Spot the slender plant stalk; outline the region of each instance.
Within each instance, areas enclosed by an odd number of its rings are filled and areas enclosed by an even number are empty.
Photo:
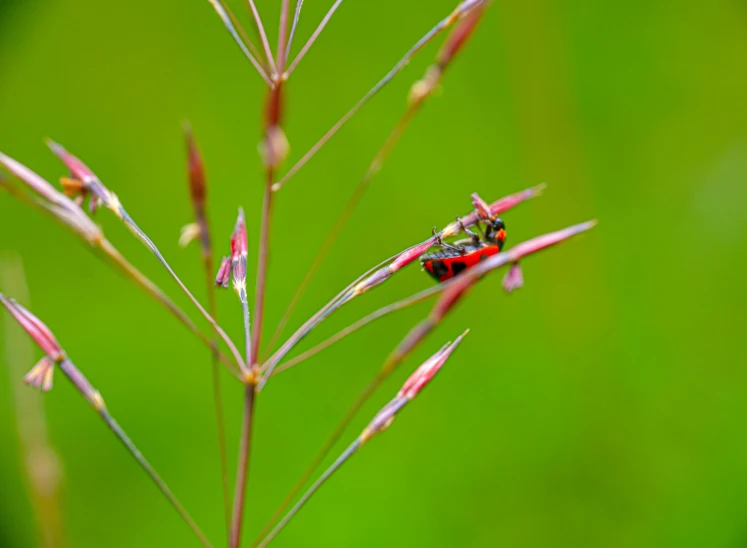
[[[238,27],[242,31],[238,32],[236,26],[238,22],[225,4],[219,0],[209,0],[238,46],[266,83],[272,88],[272,82],[267,74],[263,63],[261,63],[248,47],[247,44],[253,45],[251,41],[240,26]]]
[[[207,311],[186,286],[175,272],[157,247],[147,235],[143,232],[126,212],[122,208],[122,219],[126,226],[151,250],[154,255],[175,281],[180,288],[189,298],[194,305],[203,316],[211,325],[215,331],[225,343],[233,355],[240,369],[244,370],[246,366],[242,357],[237,347],[231,339],[217,322]]]
[[[229,548],[239,548],[241,541],[245,503],[246,490],[248,479],[251,450],[252,432],[255,398],[255,384],[248,384],[245,389],[245,402],[242,423],[242,433],[239,454],[239,459],[236,484]]]
[[[283,66],[287,66],[287,64],[291,49],[296,30],[300,17],[301,10],[303,5],[303,0],[297,0],[295,9],[293,22],[285,51],[285,55],[283,59]]]
[[[405,67],[416,53],[440,33],[445,30],[476,6],[481,5],[482,0],[466,0],[460,4],[450,15],[440,21],[419,40],[410,49],[382,79],[378,82],[313,146],[278,182],[274,184],[273,190],[278,191],[294,176],[296,172],[308,162],[337,131]]]
[[[156,286],[147,278],[143,275],[120,254],[117,249],[112,246],[108,240],[103,240],[100,246],[103,252],[117,264],[122,270],[129,277],[144,289],[159,302],[164,305],[167,309],[193,332],[214,351],[218,351],[214,342],[201,332],[175,304]],[[239,374],[233,366],[232,368],[233,363],[220,353],[222,362],[235,377],[240,378]]]
[[[386,430],[400,411],[432,380],[464,338],[469,331],[467,330],[452,343],[448,343],[418,367],[405,382],[395,397],[380,410],[356,439],[307,491],[286,515],[257,546],[264,547],[279,533],[328,478],[354,453],[364,444],[377,434]],[[409,341],[414,341],[409,334],[397,349]],[[396,350],[392,355],[398,355]],[[400,359],[404,358],[405,353]]]
[[[218,361],[217,350],[213,350],[212,359],[212,376],[213,398],[215,410],[218,438],[224,508],[227,535],[230,535],[231,504],[230,499],[230,485],[228,471],[228,465],[226,441],[225,423],[221,382]],[[217,317],[217,304],[215,296],[215,287],[212,279],[213,275],[212,260],[205,261],[205,270],[207,282],[208,302],[212,317]]]
[[[311,317],[275,352],[272,355],[268,360],[263,363],[260,369],[263,375],[260,379],[256,390],[260,391],[271,375],[275,367],[286,354],[317,326],[343,305],[350,300],[350,296],[358,285],[368,277],[396,257],[396,255],[383,261],[362,274],[341,291],[316,313]]]
[[[262,43],[270,72],[271,80],[275,80],[277,70],[267,36],[259,13],[257,10],[254,0],[247,0],[253,18],[255,30],[256,30]]]
[[[302,48],[285,73],[283,77],[288,78],[309,50],[318,37],[324,29],[331,18],[343,0],[336,0],[336,1],[319,24],[312,35]],[[300,14],[300,5],[296,10]]]
[[[271,169],[268,173],[268,182],[265,188],[262,210],[260,239],[257,272],[257,276],[255,298],[254,327],[252,333],[252,354],[250,362],[252,365],[256,364],[261,341],[261,337],[264,317],[264,308],[266,292],[266,283],[267,267],[269,251],[269,237],[272,207],[272,194],[271,187],[273,174]]]
[[[347,223],[355,209],[365,193],[371,180],[380,169],[384,161],[399,139],[417,110],[411,106],[398,122],[394,129],[390,134],[370,165],[364,176],[359,182],[333,227],[326,237],[312,264],[297,289],[283,314],[279,323],[268,346],[272,348],[282,334],[298,303],[326,257],[340,232]]]
[[[59,365],[59,367],[102,419],[144,470],[194,533],[205,547],[211,547],[210,543],[204,534],[168,486],[111,415],[107,409],[99,393],[91,386],[89,382],[70,360],[64,359]]]
[[[269,534],[273,536],[279,531],[278,527],[272,527],[281,517],[315,472],[335,445],[340,439],[355,416],[363,405],[378,387],[380,383],[378,375],[364,390],[348,410],[320,449],[315,455],[311,462],[275,511],[253,543],[253,547],[260,546],[263,539]],[[269,533],[274,530],[274,534]]]
[[[314,483],[293,507],[262,541],[254,545],[260,548],[267,546],[275,537],[327,480],[361,447],[363,443],[360,439],[356,439],[335,461]]]
[[[62,481],[62,468],[58,452],[50,442],[46,414],[42,396],[15,382],[24,375],[23,367],[32,362],[34,354],[30,341],[25,337],[19,336],[20,329],[15,321],[8,316],[3,326],[6,362],[12,381],[17,425],[18,429],[20,460],[27,477],[29,501],[35,515],[40,538],[39,545],[48,548],[62,548],[65,544],[60,497],[60,488]],[[0,285],[23,301],[28,303],[28,290],[21,260],[16,255],[0,256]]]
[[[282,74],[286,58],[286,48],[288,44],[288,34],[289,0],[282,0],[281,6],[277,51],[277,58],[276,63]],[[285,78],[281,74],[280,79]]]
[[[246,497],[253,427],[254,407],[256,392],[256,379],[253,374],[246,384],[245,395],[244,413],[242,423],[240,445],[231,530],[230,543],[230,548],[239,548],[245,512]],[[253,372],[260,341],[262,320],[264,310],[264,301],[271,205],[271,194],[272,169],[269,168],[263,208],[255,303],[254,327],[251,334],[247,331],[247,367]],[[248,308],[245,306],[245,318],[248,323]]]
[[[184,228],[188,235],[191,229],[199,242],[202,261],[205,277],[209,311],[213,318],[217,318],[217,306],[213,273],[214,263],[211,233],[206,209],[208,192],[205,166],[203,158],[189,124],[185,122],[183,126],[186,148],[188,189],[194,212],[194,224]],[[218,437],[219,454],[227,539],[230,532],[230,498],[223,403],[220,374],[217,352],[217,341],[214,341],[215,347],[212,354],[212,379],[213,397]],[[182,244],[183,245],[189,244],[189,237]]]
[[[378,319],[379,319],[391,313],[411,306],[438,294],[442,289],[438,286],[433,286],[410,297],[397,301],[379,309],[348,326],[317,345],[297,356],[280,364],[275,370],[273,374],[276,375],[294,367],[356,331]]]
[[[266,63],[263,62],[262,55],[257,48],[240,23],[228,4],[223,0],[218,0],[225,10],[236,29],[237,29],[243,40],[255,58],[262,64],[263,68],[267,71]]]

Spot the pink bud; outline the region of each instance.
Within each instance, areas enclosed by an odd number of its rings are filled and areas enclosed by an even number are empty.
[[[27,333],[41,348],[49,358],[56,362],[61,361],[64,357],[64,352],[49,328],[36,317],[23,307],[13,300],[0,293],[0,301],[8,310],[14,318]]]
[[[227,257],[224,257],[221,262],[216,278],[215,282],[216,286],[227,288],[229,284],[231,272],[231,258]]]
[[[478,193],[471,193],[472,204],[478,212],[480,218],[485,219],[491,218],[493,215],[489,204],[480,197]]]
[[[544,249],[557,244],[573,236],[586,231],[597,225],[596,219],[565,228],[554,232],[539,236],[515,246],[507,252],[507,256],[511,261],[515,262],[524,256]],[[488,266],[493,257],[482,263]]]
[[[248,253],[247,235],[245,221],[244,212],[242,208],[239,208],[238,216],[231,239],[231,252],[233,261],[237,261],[240,256],[246,257]]]
[[[417,259],[425,253],[433,246],[436,238],[433,237],[420,244],[414,246],[399,254],[389,266],[389,270],[393,273],[405,266],[411,262]]]
[[[540,195],[545,186],[544,184],[506,196],[490,204],[490,210],[493,216],[496,216],[515,207],[524,201]]]
[[[469,39],[478,24],[484,10],[480,7],[476,7],[474,11],[470,13],[468,12],[463,21],[460,22],[447,38],[437,57],[437,63],[442,67],[446,66],[466,43]]]
[[[187,151],[187,162],[188,178],[190,186],[190,195],[195,209],[199,210],[204,207],[206,196],[206,181],[204,163],[198,147],[191,130],[190,124],[184,123],[184,129]]]
[[[513,263],[503,279],[502,285],[504,290],[509,293],[523,286],[524,283],[523,278],[522,269],[518,263]]]
[[[469,331],[468,329],[452,343],[445,346],[423,363],[406,381],[398,393],[398,397],[403,397],[412,400],[432,379],[438,372],[462,340]]]
[[[70,171],[73,177],[86,184],[99,180],[97,176],[79,159],[75,156],[71,154],[61,145],[47,138],[47,143],[51,150],[60,158]]]

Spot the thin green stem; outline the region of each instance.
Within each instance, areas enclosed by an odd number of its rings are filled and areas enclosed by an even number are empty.
[[[135,235],[149,248],[162,265],[177,283],[184,293],[187,295],[194,305],[211,325],[217,333],[230,349],[240,369],[245,370],[244,361],[236,346],[231,339],[211,315],[205,309],[181,280],[166,260],[164,256],[153,242],[125,211],[122,207],[120,210],[122,221],[131,231]]]
[[[98,391],[93,388],[85,377],[74,365],[71,361],[65,359],[58,366],[72,383],[87,400],[93,408],[136,460],[183,519],[205,547],[212,548],[212,546],[204,534],[168,486],[108,411]]]
[[[349,409],[338,425],[315,456],[307,468],[277,509],[273,514],[252,546],[256,546],[260,545],[259,540],[265,538],[274,523],[279,519],[320,465],[331,450],[339,440],[354,417],[363,405],[383,381],[378,375],[364,390]],[[266,538],[272,538],[276,532],[272,535]]]
[[[254,384],[248,384],[246,388],[244,412],[242,424],[242,433],[239,454],[232,522],[229,544],[230,548],[239,548],[240,544],[245,510],[245,500],[249,469],[251,450],[252,430],[255,399],[255,388]]]
[[[318,490],[362,445],[362,441],[358,437],[335,461],[314,483],[283,518],[262,541],[257,544],[257,548],[263,548],[268,545]]]
[[[271,217],[272,197],[272,190],[273,170],[268,170],[267,184],[265,188],[262,211],[261,229],[257,273],[255,300],[254,327],[252,334],[252,352],[250,360],[250,366],[256,364],[261,341],[261,337],[264,317],[264,308],[266,292],[266,280],[269,249],[269,237]]]
[[[231,506],[226,443],[225,422],[223,410],[223,399],[217,350],[213,348],[212,371],[213,400],[215,411],[218,437],[221,478],[226,526],[226,534],[230,536],[230,524]],[[204,257],[204,262],[207,286],[209,308],[213,317],[217,317],[217,304],[215,296],[215,286],[212,279],[213,273],[212,256],[207,253]]]
[[[290,66],[284,75],[285,79],[289,76],[304,57],[323,30],[343,0],[336,0],[336,1],[327,13],[312,35],[292,62]],[[297,13],[300,13],[300,5],[297,9]]]
[[[368,324],[389,314],[396,311],[413,305],[439,293],[443,289],[438,286],[433,286],[410,297],[397,301],[379,309],[364,317],[325,340],[294,358],[287,361],[279,365],[272,374],[276,375],[293,367],[306,360]]]

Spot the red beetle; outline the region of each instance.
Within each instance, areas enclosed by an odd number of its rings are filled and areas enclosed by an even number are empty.
[[[500,218],[485,220],[486,226],[484,240],[478,235],[468,230],[462,226],[463,231],[471,237],[471,243],[460,246],[454,246],[441,242],[437,244],[444,248],[442,251],[426,254],[421,257],[421,263],[426,271],[437,280],[441,282],[448,280],[485,259],[500,252],[504,244],[506,237],[505,225]]]

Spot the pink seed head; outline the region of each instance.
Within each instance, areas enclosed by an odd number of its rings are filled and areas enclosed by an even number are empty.
[[[425,253],[434,245],[435,237],[433,237],[420,244],[414,246],[398,255],[390,265],[389,270],[393,273],[420,257]]]
[[[519,263],[513,263],[503,279],[502,284],[503,289],[508,293],[512,292],[518,288],[523,287],[524,283],[522,270]]]
[[[408,378],[396,396],[411,400],[429,383],[438,372],[469,331],[468,329],[452,343],[446,345],[427,360]]]
[[[472,203],[475,208],[478,212],[479,217],[482,219],[488,219],[494,216],[493,215],[490,206],[487,202],[480,197],[478,193],[472,193],[471,196]]]
[[[87,185],[100,179],[78,158],[70,153],[61,145],[48,138],[47,143],[50,148],[63,162],[68,168],[72,176]]]
[[[27,333],[40,347],[51,360],[58,362],[64,359],[64,352],[49,328],[35,316],[26,309],[13,300],[0,293],[0,301],[4,305],[19,324]]]
[[[234,262],[238,261],[240,256],[246,257],[248,253],[247,235],[243,208],[239,208],[238,216],[231,239],[231,257]]]
[[[596,219],[565,228],[557,231],[539,236],[517,245],[508,251],[507,256],[514,262],[527,255],[557,244],[573,236],[586,231],[597,225]],[[483,263],[487,266],[493,257]]]
[[[189,124],[185,123],[184,129],[187,151],[187,159],[188,177],[190,185],[190,195],[195,208],[198,209],[204,207],[206,196],[206,184],[204,163],[198,147]]]
[[[231,267],[232,261],[230,257],[223,257],[216,278],[215,282],[216,286],[227,288],[229,284],[231,272]]]
[[[492,216],[496,216],[515,207],[524,201],[539,196],[545,188],[545,184],[542,184],[537,186],[506,196],[490,204],[490,209]]]
[[[474,6],[471,11],[467,12],[463,20],[459,22],[447,38],[437,56],[437,63],[442,69],[446,66],[468,41],[478,24],[484,11],[483,6]]]

